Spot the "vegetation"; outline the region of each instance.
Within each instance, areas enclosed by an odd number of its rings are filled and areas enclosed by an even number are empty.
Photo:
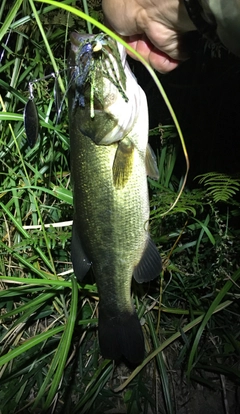
[[[158,161],[160,176],[159,182],[149,180],[151,199],[151,232],[162,254],[164,266],[160,279],[147,286],[134,286],[134,299],[143,327],[148,354],[142,365],[134,370],[122,364],[115,366],[113,362],[102,359],[99,351],[97,335],[98,295],[96,286],[90,275],[83,285],[78,284],[73,274],[70,253],[72,209],[72,196],[70,179],[67,104],[64,93],[67,88],[66,71],[66,58],[68,51],[68,33],[73,30],[84,31],[90,30],[85,21],[58,8],[32,0],[1,1],[0,12],[1,63],[0,68],[0,137],[1,141],[0,172],[0,347],[0,413],[32,412],[93,413],[117,412],[138,413],[179,413],[186,402],[179,391],[179,377],[183,386],[187,380],[223,394],[226,413],[226,380],[238,386],[240,382],[239,359],[240,350],[239,327],[239,258],[240,252],[238,178],[218,173],[209,173],[197,178],[201,185],[191,190],[186,187],[179,201],[170,212],[165,213],[174,202],[184,179],[175,174],[177,155],[177,134],[174,126],[165,125],[150,132],[161,138]],[[33,148],[29,147],[24,130],[24,109],[29,97],[29,85],[32,81],[40,124],[39,139]],[[85,2],[66,0],[61,2],[79,7],[101,22],[101,2],[96,0]],[[59,72],[59,81],[63,102],[60,120],[56,111],[54,93],[54,77],[48,75]]]

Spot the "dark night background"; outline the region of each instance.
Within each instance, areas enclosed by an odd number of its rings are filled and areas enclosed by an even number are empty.
[[[188,183],[191,187],[192,180],[196,175],[212,171],[216,171],[231,174],[236,174],[240,172],[239,160],[240,154],[240,129],[239,125],[240,115],[240,59],[220,48],[220,58],[201,40],[197,50],[189,60],[180,65],[177,69],[166,75],[158,75],[160,79],[179,121],[185,140],[190,160],[190,170]],[[131,61],[138,81],[147,94],[149,108],[150,128],[156,127],[159,123],[163,124],[173,124],[167,109],[153,81],[143,65]],[[181,176],[185,171],[185,163],[181,149],[178,155],[177,168],[178,172]]]

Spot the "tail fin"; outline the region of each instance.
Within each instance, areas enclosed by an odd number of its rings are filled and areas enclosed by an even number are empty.
[[[100,309],[99,316],[99,341],[101,352],[104,358],[115,360],[117,360],[123,355],[131,364],[136,365],[141,363],[144,357],[144,339],[140,322],[134,310],[132,313],[127,312],[123,313],[116,317],[110,317],[104,309]]]

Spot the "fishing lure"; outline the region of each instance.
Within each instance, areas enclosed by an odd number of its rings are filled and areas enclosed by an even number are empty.
[[[30,147],[33,148],[37,141],[39,130],[39,119],[33,91],[33,85],[38,82],[52,77],[55,79],[54,84],[54,99],[57,116],[56,123],[58,123],[60,119],[63,103],[68,92],[72,85],[74,85],[75,93],[75,97],[73,101],[72,108],[74,111],[78,106],[85,107],[85,88],[90,87],[90,116],[94,119],[94,102],[97,101],[102,105],[104,104],[103,91],[103,77],[107,78],[118,90],[126,102],[129,102],[125,92],[126,88],[126,76],[121,63],[121,59],[116,42],[104,33],[90,36],[86,34],[81,35],[81,43],[76,37],[76,32],[70,35],[71,42],[76,46],[76,57],[74,65],[69,64],[69,66],[66,70],[70,70],[69,83],[66,91],[62,99],[60,91],[58,79],[59,73],[52,73],[44,77],[29,82],[29,98],[25,106],[24,113],[24,125],[27,138]],[[117,73],[110,55],[112,55],[117,65]],[[96,75],[101,72],[101,77]]]
[[[33,85],[38,82],[47,79],[51,77],[55,78],[54,87],[54,99],[57,116],[57,123],[59,122],[62,104],[60,91],[58,79],[58,74],[52,73],[44,77],[39,78],[29,82],[29,97],[24,109],[24,127],[28,142],[30,147],[33,148],[36,143],[38,138],[39,128],[39,119],[33,91]]]
[[[85,43],[81,48],[77,57],[76,61],[77,65],[74,68],[74,72],[72,77],[72,81],[74,80],[76,85],[77,91],[76,97],[75,98],[74,107],[79,104],[80,108],[85,106],[84,91],[84,87],[87,80],[92,69],[91,66],[93,62],[92,56],[93,54],[93,48],[91,44],[92,43]]]
[[[79,35],[73,32],[70,36],[70,40],[76,49],[75,60],[75,65],[69,67],[73,69],[70,76],[70,83],[73,83],[75,88],[75,99],[73,100],[72,109],[73,111],[78,105],[81,107],[85,107],[85,101],[84,94],[86,88],[90,86],[90,115],[92,119],[94,116],[94,101],[97,100],[103,105],[103,78],[107,78],[119,91],[125,101],[128,101],[125,91],[126,87],[126,78],[125,73],[122,67],[120,54],[115,41],[103,33],[96,35],[80,35],[80,42],[79,39]],[[117,74],[110,55],[114,56],[115,61],[117,64]],[[99,72],[102,76],[97,76]]]
[[[39,120],[36,105],[34,101],[33,88],[33,84],[29,82],[29,89],[30,95],[28,101],[25,106],[24,113],[24,125],[27,138],[30,147],[33,148],[36,142],[38,137],[39,125]]]

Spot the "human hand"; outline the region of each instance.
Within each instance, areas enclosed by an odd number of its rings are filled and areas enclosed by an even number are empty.
[[[189,17],[182,0],[103,0],[102,5],[107,24],[120,34],[129,45],[145,58],[145,59],[153,68],[162,73],[168,72],[176,68],[180,62],[188,58],[188,52],[184,46],[184,37],[187,32],[192,31],[196,29]],[[128,52],[132,57],[136,59],[134,55]]]

